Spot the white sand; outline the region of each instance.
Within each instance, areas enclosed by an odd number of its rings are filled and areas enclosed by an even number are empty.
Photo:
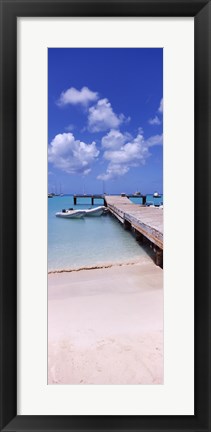
[[[57,274],[48,274],[48,337],[49,343],[48,352],[49,356],[48,377],[49,384],[163,384],[163,271],[150,262],[141,264],[118,266],[100,269]]]

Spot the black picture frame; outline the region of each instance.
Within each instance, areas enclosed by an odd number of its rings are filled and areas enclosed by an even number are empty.
[[[1,24],[1,45],[0,58],[1,76],[0,89],[1,139],[0,198],[1,202],[0,223],[1,234],[0,253],[1,336],[0,391],[0,431],[86,431],[90,430],[117,431],[179,431],[188,432],[192,431],[205,432],[211,431],[211,381],[210,331],[211,327],[210,259],[211,233],[209,222],[211,218],[211,195],[210,184],[211,162],[211,8],[211,2],[206,0],[117,0],[113,1],[29,0],[0,0]],[[17,41],[16,28],[17,17],[48,17],[84,16],[88,17],[115,16],[194,17],[195,45],[195,199],[195,227],[194,231],[195,253],[195,370],[195,414],[191,416],[86,416],[17,416],[17,363],[16,359],[17,347],[17,221],[15,216],[17,212],[17,147],[16,142],[17,120],[16,98],[17,86],[16,77],[17,55],[16,45]]]

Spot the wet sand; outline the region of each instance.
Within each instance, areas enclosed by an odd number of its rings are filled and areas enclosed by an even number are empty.
[[[85,270],[48,274],[48,384],[163,384],[163,270],[150,261],[107,268]]]

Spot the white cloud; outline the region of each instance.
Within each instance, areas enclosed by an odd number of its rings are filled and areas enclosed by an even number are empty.
[[[105,98],[98,101],[96,105],[89,108],[88,123],[88,128],[91,132],[95,132],[104,131],[108,129],[113,129],[118,128],[118,127],[125,119],[124,115],[122,113],[118,116],[115,114],[109,101]]]
[[[119,130],[111,129],[108,133],[108,134],[103,137],[101,141],[102,145],[103,148],[114,149],[119,149],[124,143],[130,139],[131,139],[131,135],[128,133],[122,134]]]
[[[160,119],[156,114],[154,117],[149,119],[149,124],[154,125],[160,125],[162,122],[162,118]],[[158,110],[157,108],[157,112],[161,114],[161,118],[162,117],[163,111],[163,97],[160,101],[160,104]]]
[[[65,133],[56,135],[49,145],[48,154],[49,161],[56,167],[67,173],[72,174],[78,173],[87,174],[90,172],[92,163],[93,163],[99,154],[99,152],[96,147],[96,143],[94,141],[90,144],[87,144],[79,140],[75,140],[73,133]]]
[[[138,127],[138,134],[143,135],[144,133],[143,128],[142,127]]]
[[[143,134],[139,133],[136,138],[133,139],[128,142],[124,143],[120,146],[115,148],[115,146],[110,148],[104,152],[104,158],[109,161],[108,166],[106,172],[99,175],[97,179],[103,180],[107,180],[126,174],[130,168],[145,164],[146,160],[150,155],[149,151],[149,147],[157,145],[162,145],[163,135],[157,135],[153,136],[146,140],[144,138]],[[115,131],[117,136],[120,141],[117,140],[118,143],[126,137],[118,131]],[[117,133],[118,132],[123,137],[120,137]],[[108,138],[109,134],[104,138]],[[115,138],[114,143],[116,144]]]
[[[75,105],[77,104],[81,104],[85,106],[87,106],[89,103],[94,102],[98,99],[98,93],[96,92],[91,91],[88,87],[84,87],[79,90],[73,87],[72,87],[67,90],[61,93],[60,97],[58,101],[58,105],[63,106],[69,104]]]
[[[160,102],[159,109],[158,107],[158,112],[163,113],[163,97]]]
[[[153,117],[155,118],[149,119],[149,124],[154,125],[160,125],[161,123],[161,121],[158,117],[158,116]]]
[[[66,130],[70,132],[74,130],[75,128],[76,127],[72,124],[69,124],[69,125],[65,127],[65,131]]]
[[[151,136],[151,137],[147,139],[146,143],[148,147],[150,147],[158,145],[162,145],[163,143],[163,134],[159,135],[157,135]]]
[[[121,176],[127,173],[129,169],[129,167],[119,164],[114,164],[110,163],[107,168],[106,173],[100,174],[97,178],[104,181],[120,176]]]
[[[139,134],[138,133],[137,137],[130,142],[128,142],[117,149],[106,150],[104,153],[104,158],[109,161],[108,167],[107,168],[106,173],[99,175],[97,179],[106,180],[122,175],[126,174],[132,166],[136,166],[140,164],[144,164],[146,159],[149,155],[148,148],[144,140],[143,135]]]
[[[130,165],[138,162],[139,161],[144,161],[148,155],[148,148],[146,144],[142,135],[137,135],[137,137],[131,142],[129,142],[124,145],[118,150],[105,151],[104,156],[105,159],[112,161],[112,163],[117,164],[130,164]]]

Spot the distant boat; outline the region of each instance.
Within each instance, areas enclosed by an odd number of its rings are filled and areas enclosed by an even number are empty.
[[[88,209],[83,210],[85,211],[85,215],[88,216],[100,216],[104,213],[105,209],[105,207],[103,206],[97,206],[99,207]]]
[[[70,209],[68,210],[64,209],[60,212],[57,212],[56,215],[56,217],[59,217],[69,219],[78,219],[84,217],[86,213],[84,210],[76,210]]]
[[[49,193],[48,194],[48,198],[53,198],[53,194]]]
[[[121,193],[121,197],[125,197],[127,195],[125,193]]]
[[[157,192],[156,191],[153,195],[153,197],[160,197],[160,194]]]
[[[141,196],[141,192],[139,191],[137,191],[132,195],[137,196]]]
[[[60,192],[59,196],[62,196],[60,197],[64,196],[64,195],[61,190],[61,183],[60,186]]]

